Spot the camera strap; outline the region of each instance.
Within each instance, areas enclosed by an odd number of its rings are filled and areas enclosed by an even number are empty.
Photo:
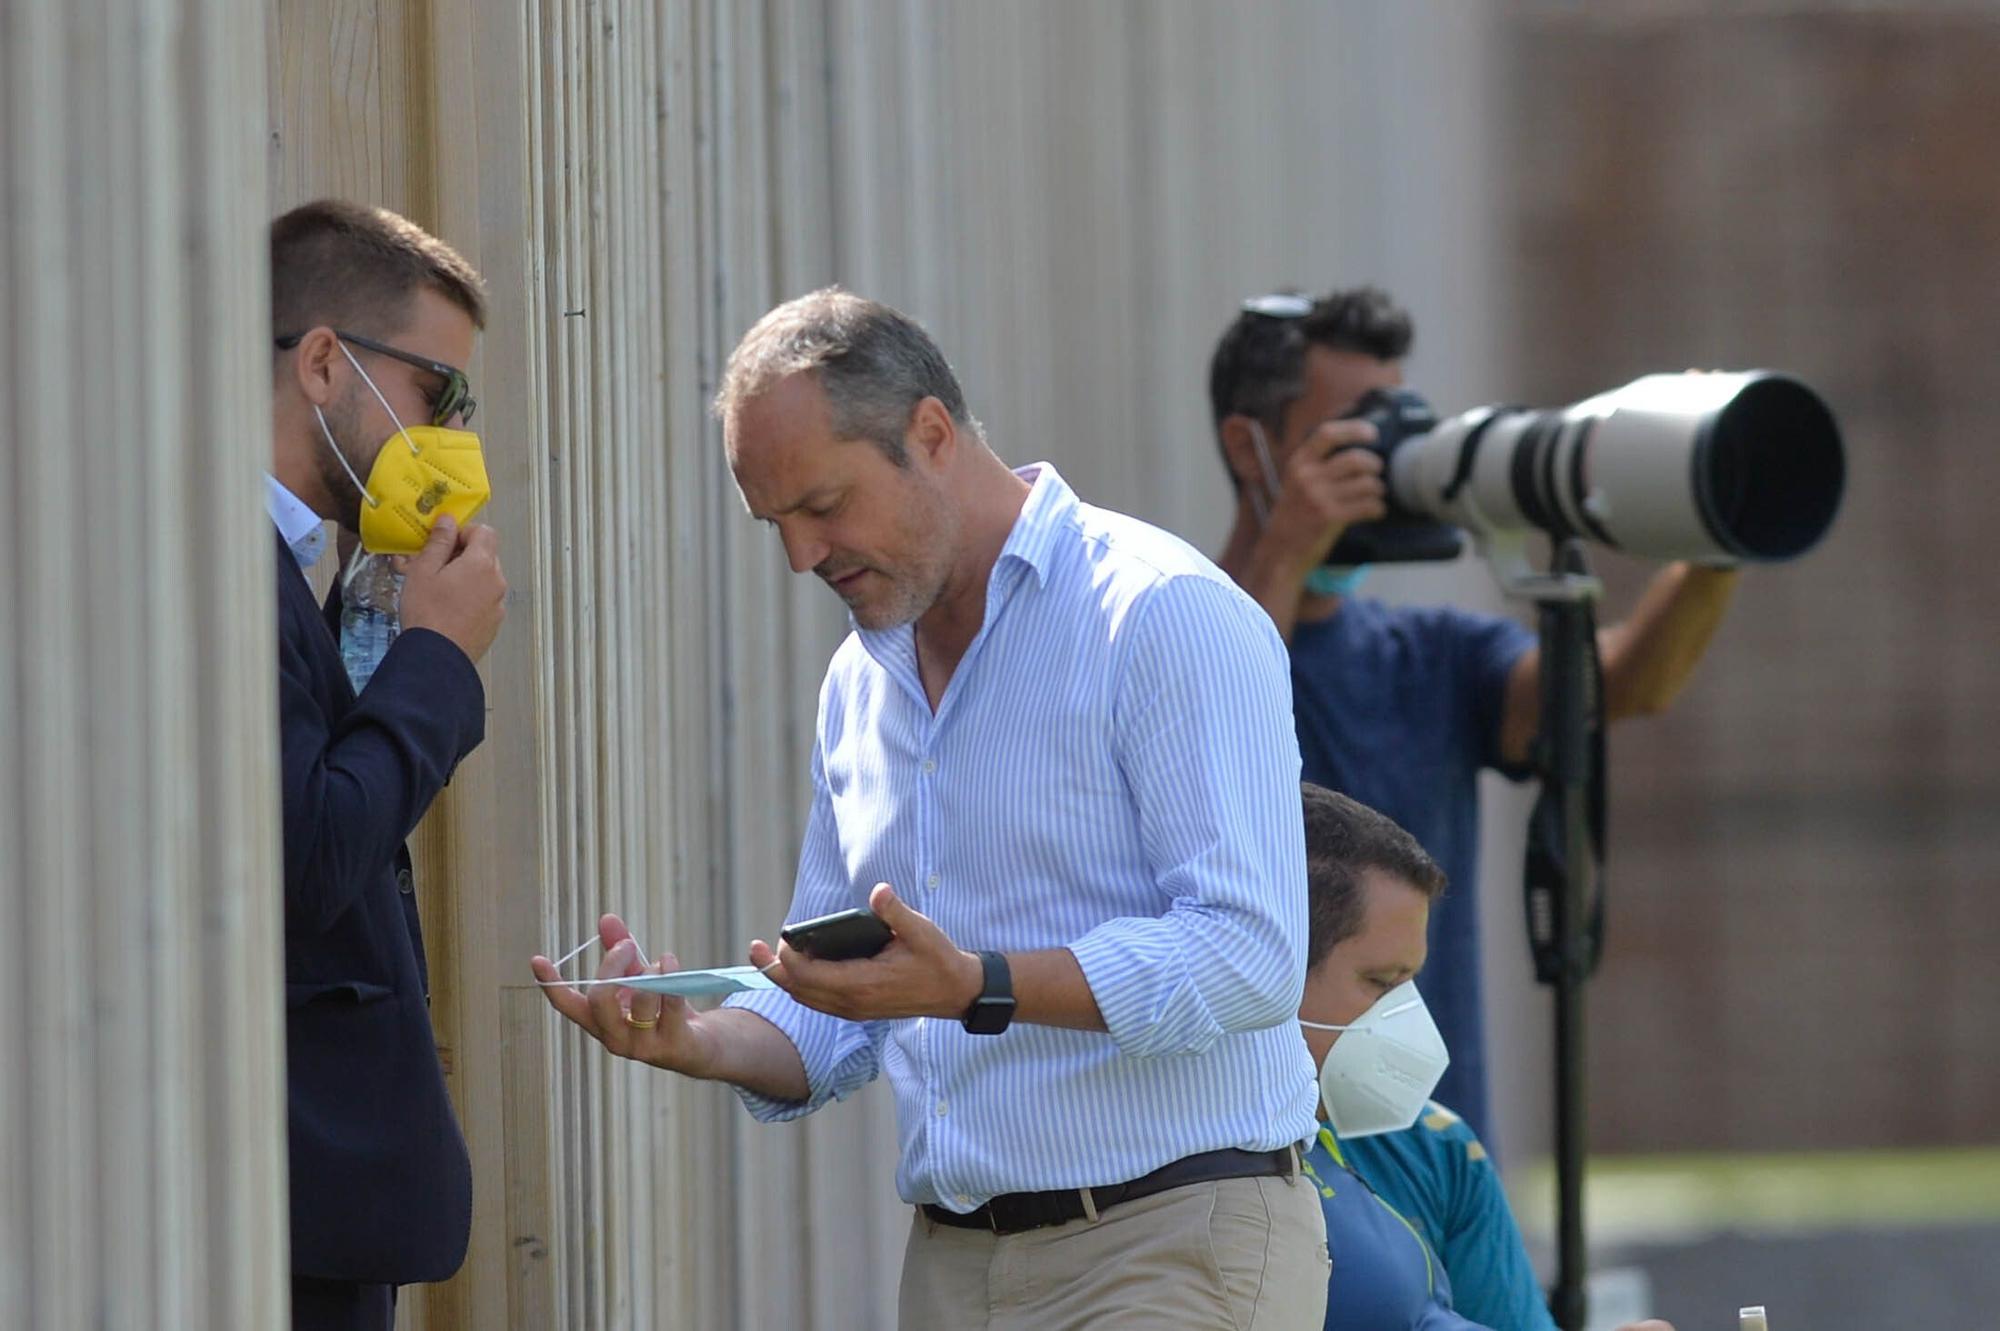
[[[1478,448],[1489,428],[1504,414],[1519,409],[1511,406],[1498,406],[1486,409],[1485,416],[1470,428],[1461,442],[1451,478],[1442,490],[1441,498],[1447,503],[1455,501],[1459,493],[1471,478]]]
[[[1560,943],[1555,926],[1554,897],[1567,877],[1567,830],[1562,801],[1554,787],[1544,787],[1534,806],[1528,826],[1525,882],[1529,939],[1536,981],[1551,985],[1559,975],[1561,962]],[[1589,795],[1592,847],[1598,863],[1597,889],[1588,907],[1586,974],[1593,974],[1602,955],[1605,920],[1605,896],[1602,865],[1603,843],[1603,781],[1593,778]],[[1602,734],[1593,742],[1599,764],[1602,760]]]
[[[1529,820],[1524,873],[1524,892],[1528,934],[1536,981],[1554,985],[1562,970],[1562,941],[1557,924],[1556,903],[1575,867],[1568,862],[1569,828],[1562,783],[1550,752],[1537,752],[1533,761],[1542,786]],[[1556,608],[1544,605],[1542,615],[1565,613],[1581,616],[1589,702],[1584,799],[1594,890],[1585,906],[1583,976],[1593,974],[1603,953],[1606,889],[1604,878],[1607,812],[1606,722],[1601,659],[1597,651],[1595,616],[1588,602]],[[1551,669],[1551,662],[1545,657],[1541,668]]]

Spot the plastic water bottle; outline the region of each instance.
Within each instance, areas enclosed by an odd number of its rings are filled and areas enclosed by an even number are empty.
[[[356,695],[364,689],[400,630],[400,598],[404,578],[394,571],[390,557],[357,550],[343,576],[340,642],[343,663]]]

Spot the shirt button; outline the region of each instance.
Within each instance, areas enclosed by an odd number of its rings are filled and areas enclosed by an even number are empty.
[[[934,889],[940,885],[941,879],[940,875],[936,873],[931,873],[926,880],[927,887]]]
[[[930,775],[935,773],[937,766],[935,759],[926,758],[921,765],[922,772],[926,775]]]
[[[936,1115],[941,1118],[946,1116],[948,1112],[948,1102],[940,1101],[936,1107]]]
[[[413,894],[413,877],[410,869],[398,869],[396,880],[399,892],[406,895]]]
[[[956,1194],[956,1201],[963,1206],[970,1206],[972,1202],[968,1194]]]

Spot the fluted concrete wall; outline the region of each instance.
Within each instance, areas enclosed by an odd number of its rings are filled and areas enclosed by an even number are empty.
[[[25,1328],[144,1327],[265,1331],[285,1321],[285,1232],[272,553],[259,476],[270,455],[262,145],[263,9],[253,0],[12,0],[0,8],[0,957],[0,1325]]]

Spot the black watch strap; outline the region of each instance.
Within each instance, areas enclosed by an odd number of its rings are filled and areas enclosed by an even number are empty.
[[[983,988],[963,1015],[962,1024],[967,1032],[982,1035],[996,1035],[1006,1030],[1014,1015],[1015,1005],[1010,968],[1003,953],[990,951],[978,952],[983,970]]]

